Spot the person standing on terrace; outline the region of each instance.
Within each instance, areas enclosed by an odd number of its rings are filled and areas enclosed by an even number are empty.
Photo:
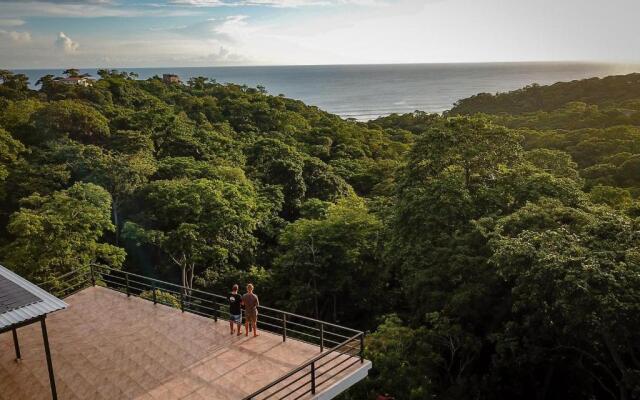
[[[234,284],[231,292],[228,297],[229,303],[229,313],[230,331],[233,336],[234,332],[234,324],[237,325],[237,335],[241,335],[242,318],[241,314],[241,310],[242,296],[238,294],[239,286],[236,284]]]
[[[245,336],[248,336],[250,327],[253,329],[253,337],[258,336],[257,329],[257,320],[258,312],[257,308],[259,304],[258,296],[253,293],[254,287],[252,284],[248,284],[246,288],[247,289],[247,293],[243,295],[242,299],[245,309]]]

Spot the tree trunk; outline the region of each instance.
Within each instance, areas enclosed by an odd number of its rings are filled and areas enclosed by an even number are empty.
[[[629,372],[617,349],[615,344],[608,333],[604,332],[602,334],[603,340],[610,354],[622,376],[622,381],[619,385],[620,400],[627,400],[629,395],[626,386],[630,381],[629,376]]]
[[[189,266],[189,271],[188,288],[188,292],[189,296],[191,295],[193,287],[193,284],[195,273],[194,274],[195,266],[193,263]]]
[[[182,264],[184,265],[181,265],[181,274],[182,286],[182,290],[183,294],[186,294],[187,278],[186,268],[186,264]]]
[[[113,217],[115,228],[115,245],[118,246],[119,244],[119,221],[118,210],[118,206],[116,201],[113,201],[112,205]]]
[[[538,390],[538,395],[536,396],[538,400],[543,400],[546,398],[547,394],[551,381],[554,371],[554,366],[550,366],[547,370],[545,376],[543,386],[539,392]]]
[[[312,280],[313,281],[314,299],[314,307],[315,317],[316,319],[320,319],[319,314],[318,295],[317,288],[317,283],[315,275]]]
[[[337,322],[337,297],[335,293],[333,295],[333,321],[336,322]]]

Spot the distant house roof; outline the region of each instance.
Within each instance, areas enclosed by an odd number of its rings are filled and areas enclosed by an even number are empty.
[[[0,332],[7,330],[13,326],[45,315],[62,309],[66,308],[67,304],[61,300],[43,290],[37,286],[2,266],[0,266]]]

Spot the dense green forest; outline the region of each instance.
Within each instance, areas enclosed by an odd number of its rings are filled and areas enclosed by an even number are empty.
[[[75,268],[103,264],[215,291],[226,290],[231,283],[253,281],[264,303],[368,331],[366,355],[375,364],[369,378],[343,396],[347,399],[364,400],[386,393],[400,399],[640,399],[640,74],[525,88],[497,95],[483,94],[461,100],[444,116],[417,112],[362,123],[343,119],[284,96],[271,96],[264,90],[193,77],[184,85],[162,83],[161,79],[138,80],[134,74],[101,69],[99,80],[89,87],[62,84],[52,76],[42,77],[33,91],[23,75],[0,70],[0,263],[36,282],[49,281]]]

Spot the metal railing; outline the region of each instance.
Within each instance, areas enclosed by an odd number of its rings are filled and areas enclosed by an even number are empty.
[[[357,364],[364,362],[364,333],[353,329],[269,307],[259,306],[258,328],[281,335],[283,341],[294,339],[318,346],[320,354],[305,362],[279,378],[243,399],[243,400],[290,399],[296,400],[309,394],[316,394],[319,389],[329,386],[338,375]],[[87,287],[97,285],[121,292],[129,296],[135,296],[149,300],[156,304],[161,304],[216,320],[221,319],[228,319],[228,297],[197,289],[190,289],[179,285],[132,273],[98,265],[93,265],[86,269],[75,270],[39,285],[44,289],[59,297],[66,297]]]

